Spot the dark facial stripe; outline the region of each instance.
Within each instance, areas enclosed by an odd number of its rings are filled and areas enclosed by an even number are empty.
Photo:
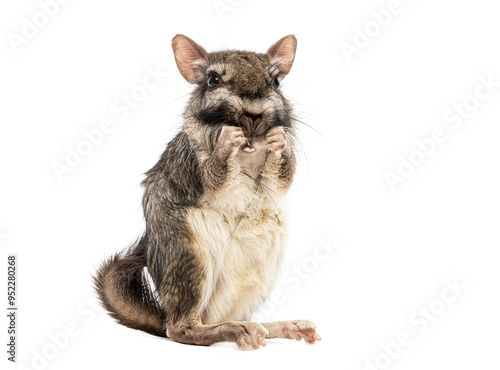
[[[214,126],[224,124],[231,124],[232,121],[234,121],[234,116],[233,112],[228,103],[224,103],[224,102],[215,107],[209,107],[200,111],[195,114],[195,117],[198,121],[208,125]]]
[[[272,116],[270,120],[270,127],[282,126],[285,127],[291,127],[291,119],[289,114],[284,112],[275,112]]]

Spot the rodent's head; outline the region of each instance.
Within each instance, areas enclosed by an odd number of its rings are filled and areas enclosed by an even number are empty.
[[[276,126],[282,126],[286,129],[292,129],[293,121],[290,106],[279,89],[281,82],[291,69],[294,60],[297,43],[295,36],[291,35],[282,38],[268,49],[267,53],[257,53],[248,51],[228,50],[207,53],[205,49],[184,35],[176,35],[171,42],[179,72],[189,82],[197,85],[192,95],[185,113],[186,123],[199,132],[210,134],[210,142],[224,125],[240,126],[248,140],[259,140],[267,131]]]

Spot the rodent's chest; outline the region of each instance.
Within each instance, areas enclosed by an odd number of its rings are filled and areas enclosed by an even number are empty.
[[[262,301],[268,295],[276,276],[284,251],[285,215],[280,213],[268,212],[247,216],[236,213],[226,213],[208,209],[197,211],[197,219],[205,222],[202,226],[198,221],[193,228],[197,233],[196,238],[199,242],[196,247],[206,256],[208,278],[210,282],[211,292],[206,298],[208,302],[203,316],[206,323],[214,323],[229,320],[237,320],[248,319],[252,312]]]
[[[222,208],[207,204],[199,208],[193,208],[187,214],[187,222],[196,240],[210,247],[215,252],[222,255],[231,248],[243,254],[250,253],[253,247],[258,248],[261,250],[272,244],[271,239],[277,234],[284,232],[286,221],[285,205],[279,208],[270,208],[262,207],[262,202],[256,202],[259,204],[248,203],[242,212],[239,208],[234,207]]]
[[[255,219],[264,218],[273,213],[277,214],[283,213],[287,206],[285,194],[279,194],[265,178],[249,175],[245,172],[241,172],[239,175],[232,179],[231,183],[224,188],[204,200],[205,206],[213,208],[224,214],[229,218],[238,218],[243,214],[247,215],[247,219]]]

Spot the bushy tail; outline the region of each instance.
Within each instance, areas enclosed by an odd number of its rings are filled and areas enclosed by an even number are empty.
[[[103,306],[118,323],[131,328],[141,330],[154,335],[165,337],[166,333],[164,312],[155,297],[144,271],[146,265],[145,248],[145,241],[144,237],[127,250],[108,259],[102,264],[93,278],[95,289]]]

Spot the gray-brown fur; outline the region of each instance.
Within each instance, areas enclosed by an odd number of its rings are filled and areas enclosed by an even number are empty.
[[[254,180],[254,184],[249,191],[261,196],[273,198],[272,194],[284,195],[290,186],[295,172],[294,137],[294,121],[290,106],[280,91],[276,91],[276,78],[283,79],[289,71],[295,52],[296,39],[291,35],[279,41],[265,54],[243,51],[224,51],[208,53],[200,46],[185,36],[179,35],[172,41],[178,68],[187,81],[196,85],[185,111],[183,128],[168,145],[158,162],[147,174],[142,184],[144,188],[143,207],[146,223],[146,230],[142,238],[127,251],[104,262],[94,278],[96,290],[103,305],[120,324],[182,342],[206,345],[222,341],[232,341],[243,347],[265,345],[264,337],[275,336],[290,337],[299,335],[311,343],[319,339],[312,324],[308,321],[262,324],[245,321],[206,322],[202,320],[211,301],[210,291],[218,286],[209,255],[212,248],[225,246],[210,246],[196,226],[190,224],[194,213],[217,209],[217,199],[232,191],[232,186],[240,186],[246,175]],[[247,174],[241,151],[244,146],[266,151],[261,163],[253,164],[258,173]],[[151,291],[143,272],[146,265],[158,292]],[[207,87],[207,81],[214,72],[221,79],[216,88]],[[243,211],[231,236],[246,216]],[[281,212],[278,208],[274,211],[265,209],[261,212]],[[161,306],[155,298],[155,292],[161,299]]]
[[[116,254],[104,262],[94,277],[94,284],[103,306],[117,322],[128,327],[145,331],[151,334],[159,336],[166,336],[165,329],[165,313],[155,300],[152,292],[146,282],[143,272],[145,264],[144,258],[146,245],[144,235],[137,243],[124,252]]]

